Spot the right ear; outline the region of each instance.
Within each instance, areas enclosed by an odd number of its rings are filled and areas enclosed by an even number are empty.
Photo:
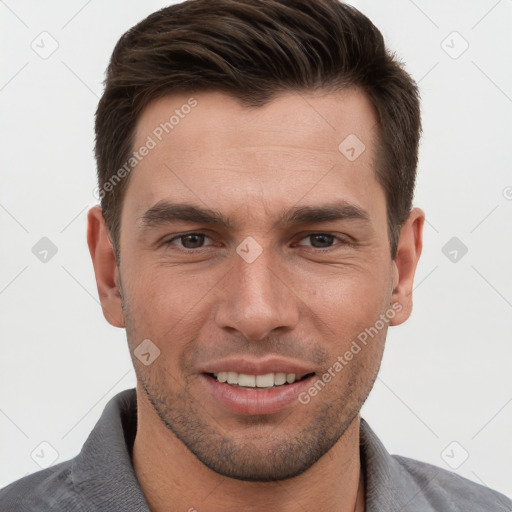
[[[109,237],[109,232],[102,213],[102,209],[98,205],[89,210],[88,215],[87,240],[93,264],[98,291],[103,313],[107,321],[113,326],[123,328],[125,327],[124,317],[121,302],[121,296],[119,282],[119,271],[117,264],[113,247]]]

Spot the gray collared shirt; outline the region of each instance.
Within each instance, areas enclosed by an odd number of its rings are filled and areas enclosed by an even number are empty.
[[[136,396],[134,388],[117,394],[106,406],[101,417],[89,436],[79,455],[72,459],[25,477],[0,490],[0,512],[149,512],[149,508],[138,482],[131,460],[131,452],[136,430]],[[366,512],[512,512],[512,501],[503,495],[438,467],[407,458],[390,455],[366,422],[362,418],[360,433],[360,454],[365,476],[366,494]]]

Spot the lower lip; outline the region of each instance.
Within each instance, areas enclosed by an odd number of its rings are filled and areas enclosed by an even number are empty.
[[[275,413],[285,408],[291,404],[299,402],[298,397],[310,384],[310,382],[314,375],[310,376],[292,384],[284,385],[269,389],[251,389],[234,387],[227,384],[218,382],[215,378],[205,374],[200,375],[207,388],[217,401],[227,408],[236,413],[251,415]]]

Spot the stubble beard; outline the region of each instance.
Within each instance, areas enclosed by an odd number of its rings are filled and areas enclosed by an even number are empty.
[[[328,391],[322,391],[307,405],[298,404],[292,407],[304,408],[308,420],[304,427],[286,419],[294,412],[283,413],[282,420],[277,422],[274,415],[262,415],[240,416],[240,428],[236,434],[224,427],[209,414],[198,398],[192,396],[188,390],[189,383],[180,385],[177,379],[161,364],[164,358],[159,358],[149,366],[144,366],[134,359],[133,352],[139,338],[136,320],[131,313],[129,305],[123,298],[122,302],[128,342],[139,385],[162,423],[175,437],[181,441],[196,458],[211,470],[223,476],[243,481],[259,482],[280,481],[296,477],[309,469],[338,442],[358,415],[372,388],[379,370],[380,359],[368,376],[368,365],[361,365],[360,371],[354,366],[342,392],[329,401]]]

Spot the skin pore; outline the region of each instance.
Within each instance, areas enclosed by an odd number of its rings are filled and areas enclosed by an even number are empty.
[[[376,117],[368,98],[356,89],[333,93],[282,93],[261,108],[247,108],[225,93],[205,92],[192,95],[198,104],[158,141],[153,131],[191,98],[186,95],[173,95],[151,102],[138,120],[134,148],[140,148],[151,137],[157,142],[131,173],[121,214],[119,269],[99,206],[89,210],[88,240],[105,318],[113,325],[125,328],[137,376],[138,427],[133,452],[134,468],[151,510],[193,510],[211,512],[325,510],[347,512],[364,509],[364,488],[359,456],[359,412],[375,381],[384,349],[387,326],[403,323],[411,313],[413,278],[422,247],[423,211],[414,208],[401,231],[396,259],[390,258],[385,195],[375,176]],[[394,306],[395,314],[373,339],[307,404],[296,401],[272,414],[239,414],[221,405],[205,384],[204,369],[215,362],[233,357],[257,362],[272,355],[297,364],[321,377],[360,334]],[[221,214],[226,223],[176,219],[176,202]],[[298,223],[290,222],[290,213],[299,208],[338,205],[341,218],[300,218]],[[352,162],[337,147],[351,133],[365,144],[365,150]],[[147,338],[161,351],[158,357],[147,366],[134,356],[134,350]],[[262,251],[250,264],[236,250],[250,236]]]

